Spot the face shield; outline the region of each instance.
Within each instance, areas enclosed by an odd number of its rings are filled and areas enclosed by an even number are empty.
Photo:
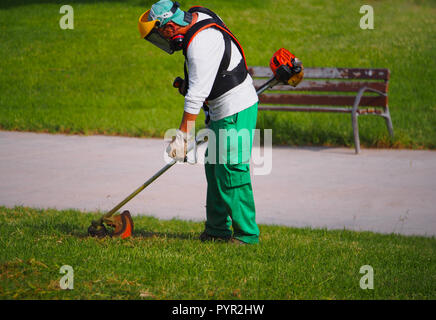
[[[165,38],[158,32],[158,28],[160,24],[160,20],[155,20],[149,21],[150,9],[144,13],[140,16],[138,23],[138,28],[142,38],[143,38],[151,43],[169,54],[173,54],[175,50],[174,49],[170,40]]]

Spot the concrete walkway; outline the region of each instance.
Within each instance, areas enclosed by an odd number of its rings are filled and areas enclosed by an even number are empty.
[[[353,149],[337,148],[305,148],[275,147],[272,151],[272,172],[268,175],[256,175],[252,177],[256,203],[258,223],[334,229],[367,230],[379,232],[424,235],[436,235],[436,151],[384,150],[373,150],[363,149],[362,154],[356,156]],[[99,136],[71,136],[10,132],[0,132],[0,205],[11,207],[18,205],[42,208],[74,208],[89,211],[110,209],[143,183],[165,164],[163,155],[166,144],[162,139],[147,139]],[[206,182],[202,165],[177,164],[124,207],[134,214],[145,214],[165,219],[176,218],[200,221],[205,219]]]

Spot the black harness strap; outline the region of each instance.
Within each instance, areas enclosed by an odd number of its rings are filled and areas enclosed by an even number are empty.
[[[187,12],[191,13],[198,12],[204,13],[212,17],[211,19],[207,19],[196,23],[189,29],[184,38],[183,47],[183,53],[185,57],[184,71],[185,75],[186,90],[188,89],[189,81],[189,76],[187,68],[187,49],[192,39],[200,29],[205,29],[211,27],[221,32],[223,36],[225,45],[225,50],[211,91],[206,100],[213,100],[240,84],[246,79],[248,72],[246,65],[244,54],[242,49],[237,41],[233,41],[242,55],[242,58],[238,65],[232,71],[227,71],[231,58],[231,50],[232,36],[236,39],[234,36],[218,16],[210,10],[202,7],[193,7]]]

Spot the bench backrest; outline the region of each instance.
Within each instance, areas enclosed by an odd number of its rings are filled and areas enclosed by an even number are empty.
[[[295,88],[289,85],[276,85],[272,90],[277,92],[271,93],[264,93],[259,96],[260,103],[265,104],[309,105],[353,106],[355,96],[351,95],[337,94],[347,92],[356,92],[364,86],[387,94],[390,74],[389,69],[336,68],[304,68],[304,80]],[[272,71],[266,67],[249,67],[249,71],[254,80],[255,87],[258,88],[268,78],[272,77]],[[383,107],[387,106],[388,101],[387,96],[363,96],[360,105],[363,106],[378,106]],[[329,93],[320,95],[311,93],[304,93],[305,91],[316,92],[325,92]]]

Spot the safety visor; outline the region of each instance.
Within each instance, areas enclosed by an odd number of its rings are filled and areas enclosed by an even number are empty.
[[[165,38],[158,32],[158,28],[160,24],[159,20],[155,20],[149,21],[150,9],[140,16],[138,23],[138,27],[141,37],[150,42],[164,51],[170,54],[174,54],[174,51],[169,40]]]

